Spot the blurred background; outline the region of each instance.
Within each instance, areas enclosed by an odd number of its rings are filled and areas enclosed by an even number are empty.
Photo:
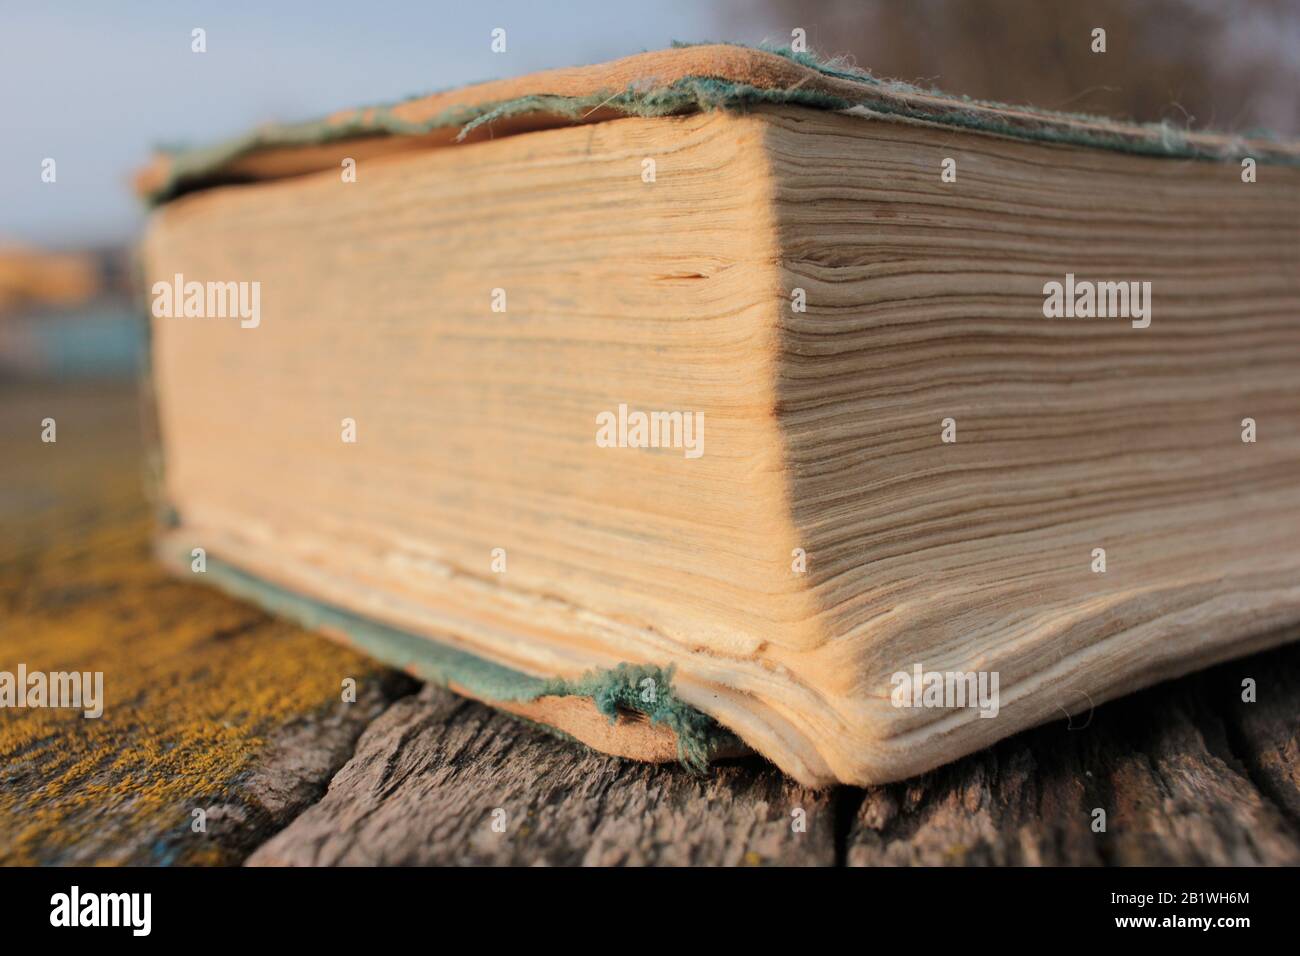
[[[804,29],[810,49],[885,76],[979,98],[1202,128],[1300,133],[1300,0],[682,0],[666,2],[417,2],[325,0],[274,3],[137,0],[129,4],[74,2],[21,4],[6,0],[0,32],[0,86],[6,129],[0,156],[0,378],[130,376],[144,345],[130,294],[130,250],[146,215],[128,188],[130,175],[158,145],[203,144],[237,135],[264,121],[306,119],[347,106],[390,101],[433,90],[557,66],[601,61],[682,41],[727,40],[788,46],[793,28]],[[490,52],[490,31],[507,29],[508,53]],[[1107,53],[1090,52],[1091,30],[1107,30]],[[206,30],[207,53],[190,52],[193,28]],[[42,162],[55,159],[56,182],[42,182]]]

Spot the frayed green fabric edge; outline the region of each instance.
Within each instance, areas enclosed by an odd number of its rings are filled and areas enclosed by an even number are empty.
[[[864,102],[799,88],[765,89],[714,77],[688,77],[659,88],[631,88],[576,97],[533,95],[470,107],[454,107],[422,123],[398,120],[391,112],[395,105],[358,109],[351,120],[272,125],[217,146],[195,149],[165,149],[173,161],[165,184],[146,198],[155,205],[218,178],[221,168],[236,159],[265,148],[315,145],[374,135],[418,135],[449,127],[461,126],[459,139],[481,126],[503,118],[540,112],[577,121],[598,108],[610,108],[628,116],[655,117],[696,111],[741,110],[760,104],[782,104],[829,110],[842,110],[861,105],[877,113],[1039,142],[1086,146],[1133,154],[1188,159],[1229,160],[1247,156],[1244,135],[1228,140],[1228,149],[1208,150],[1187,139],[1186,132],[1169,123],[1128,124],[1135,132],[1148,134],[1149,138],[1050,125],[1073,121],[1116,122],[1090,114],[1057,112],[960,97],[899,82],[882,80],[839,61],[785,48],[758,47],[833,78],[857,83],[868,89],[901,96],[912,94],[940,95],[986,109],[1012,109],[1033,114],[1041,125],[1011,123],[963,109],[940,110],[903,102]],[[1257,157],[1260,161],[1300,166],[1300,157],[1269,153]],[[1255,131],[1245,135],[1278,141],[1268,131]]]
[[[661,668],[655,666],[621,663],[612,669],[589,671],[577,680],[554,679],[547,681],[541,696],[578,696],[592,699],[599,712],[615,723],[621,713],[633,711],[643,714],[651,723],[666,726],[676,734],[679,762],[694,770],[703,770],[719,748],[732,749],[738,742],[734,735],[722,728],[710,717],[680,700],[672,690],[673,667]]]
[[[637,712],[654,724],[666,726],[675,733],[680,764],[695,772],[703,772],[716,752],[735,749],[739,739],[712,718],[679,699],[672,689],[673,668],[623,663],[614,668],[591,670],[575,680],[535,677],[423,637],[370,620],[343,609],[311,599],[265,581],[209,555],[203,577],[220,589],[314,630],[329,629],[345,634],[351,645],[378,660],[439,686],[454,684],[486,702],[530,702],[544,696],[587,697],[612,724],[628,712]],[[173,564],[189,568],[189,552],[179,556],[163,555]],[[566,740],[572,737],[556,728],[547,728]]]

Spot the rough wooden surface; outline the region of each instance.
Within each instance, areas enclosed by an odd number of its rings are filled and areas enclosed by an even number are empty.
[[[353,758],[335,777],[325,798],[251,856],[250,863],[319,865],[418,864],[608,865],[615,864],[830,864],[834,862],[834,824],[829,793],[817,794],[792,783],[757,759],[721,766],[702,779],[676,766],[636,763],[603,755],[431,686],[420,694],[397,702],[364,733]]]
[[[119,386],[6,386],[0,387],[0,522],[0,667],[103,669],[106,676],[106,716],[92,721],[65,711],[0,711],[0,862],[373,864],[378,863],[551,864],[965,864],[1300,863],[1300,645],[1238,661],[1032,731],[915,780],[887,787],[809,792],[757,759],[724,764],[702,779],[675,767],[641,765],[599,755],[519,721],[381,669],[323,639],[160,571],[148,553],[149,512],[141,493],[141,444],[134,390]],[[39,422],[47,414],[58,418],[58,443],[39,443]],[[342,676],[358,677],[358,702],[342,704],[337,690]],[[1241,701],[1241,681],[1257,681],[1257,703]],[[207,811],[206,833],[190,828],[195,807]],[[1107,832],[1092,832],[1094,809],[1106,810]]]
[[[142,489],[139,405],[133,389],[82,384],[63,388],[7,386],[0,390],[0,437],[4,470],[0,503],[0,670],[103,672],[104,716],[88,720],[78,710],[0,709],[0,863],[235,863],[319,796],[365,726],[412,683],[360,656],[213,591],[163,574],[150,552],[151,519]],[[57,441],[41,442],[41,420],[55,418]],[[343,703],[342,681],[357,680],[357,702]],[[207,816],[198,830],[195,809]]]
[[[915,780],[864,792],[848,837],[847,859],[850,864],[1114,864],[1300,864],[1300,790],[1297,786],[1300,738],[1300,650],[1293,646],[1224,665],[1099,708],[1089,720],[1079,717],[1033,730]],[[1249,676],[1257,681],[1258,702],[1243,703],[1241,681]],[[1093,832],[1094,810],[1106,811],[1106,832]]]

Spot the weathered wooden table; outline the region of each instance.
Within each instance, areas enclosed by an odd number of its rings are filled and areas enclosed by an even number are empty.
[[[378,666],[326,640],[203,587],[167,576],[150,557],[151,508],[143,496],[146,456],[135,389],[115,384],[0,385],[0,669],[104,671],[106,712],[96,720],[65,709],[0,710],[0,863],[522,864],[1300,864],[1300,644],[1228,664],[1027,733],[921,778],[892,786],[812,792],[792,783],[758,757],[724,764],[700,778],[676,766],[647,766],[610,758]],[[358,684],[357,702],[343,703],[341,687],[348,676]],[[57,442],[41,442],[41,420],[57,421]],[[1257,681],[1258,702],[1242,702],[1241,681]],[[1095,808],[1106,810],[1106,832],[1093,832]]]

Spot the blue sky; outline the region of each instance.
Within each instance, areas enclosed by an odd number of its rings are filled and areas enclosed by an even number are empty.
[[[143,215],[129,188],[129,177],[158,143],[205,143],[241,133],[268,119],[306,119],[347,106],[388,101],[451,86],[557,66],[594,62],[668,45],[672,40],[729,39],[752,43],[789,37],[788,29],[742,2],[537,0],[392,2],[385,0],[278,0],[274,2],[151,0],[39,3],[23,9],[15,0],[0,0],[0,99],[5,133],[0,155],[0,240],[59,247],[123,240],[139,228]],[[492,28],[508,30],[509,52],[495,55],[488,47]],[[200,55],[189,51],[192,28],[206,29],[208,51]],[[57,160],[57,184],[41,183],[41,161],[48,156]]]

